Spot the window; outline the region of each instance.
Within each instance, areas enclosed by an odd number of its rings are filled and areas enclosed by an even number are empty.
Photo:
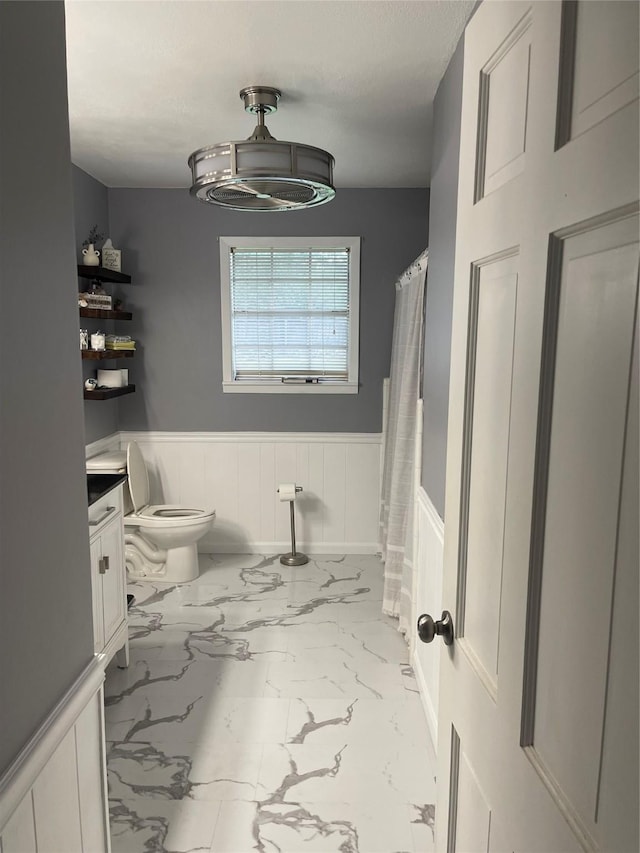
[[[246,238],[220,237],[223,362],[223,388],[225,392],[246,393],[358,393],[359,267],[360,238]]]

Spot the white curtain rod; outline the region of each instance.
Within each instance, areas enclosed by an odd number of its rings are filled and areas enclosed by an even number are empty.
[[[428,262],[428,249],[425,249],[399,277],[396,282],[395,286],[397,290],[402,289],[416,273],[426,270]]]

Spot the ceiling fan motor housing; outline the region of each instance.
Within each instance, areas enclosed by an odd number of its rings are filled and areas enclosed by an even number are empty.
[[[248,140],[215,144],[195,151],[188,159],[192,174],[191,194],[203,202],[212,203],[236,210],[251,211],[279,211],[301,209],[325,203],[334,199],[333,174],[334,158],[330,153],[316,147],[274,139],[264,125],[264,115],[276,111],[281,92],[275,88],[254,86],[243,89],[240,93],[247,111],[258,115],[259,124]]]

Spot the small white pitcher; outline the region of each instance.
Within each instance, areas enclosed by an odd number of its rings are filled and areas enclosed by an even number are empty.
[[[84,261],[85,265],[90,266],[99,266],[100,260],[100,252],[94,249],[94,244],[89,244],[88,248],[83,248],[82,253],[84,256]]]

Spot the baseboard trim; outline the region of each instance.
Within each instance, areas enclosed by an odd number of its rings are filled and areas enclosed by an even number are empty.
[[[198,544],[199,553],[208,554],[253,554],[266,555],[288,553],[291,549],[291,541],[247,542],[220,542],[205,539]],[[310,555],[373,555],[381,553],[379,543],[359,542],[354,543],[338,542],[323,543],[301,542],[296,543],[297,550]]]
[[[426,719],[429,732],[434,750],[437,755],[438,733],[438,725],[437,708],[434,708],[431,698],[429,694],[419,658],[415,651],[412,657],[412,665],[416,679],[418,689]]]
[[[38,728],[0,779],[0,832],[22,800],[32,787],[48,761],[94,695],[101,689],[104,679],[104,655],[97,655],[90,662]]]
[[[342,433],[328,432],[324,433],[288,432],[215,432],[153,431],[121,431],[119,435],[120,444],[124,445],[130,441],[137,441],[157,443],[161,442],[216,443],[277,443],[370,444],[379,445],[382,441],[382,433]]]

